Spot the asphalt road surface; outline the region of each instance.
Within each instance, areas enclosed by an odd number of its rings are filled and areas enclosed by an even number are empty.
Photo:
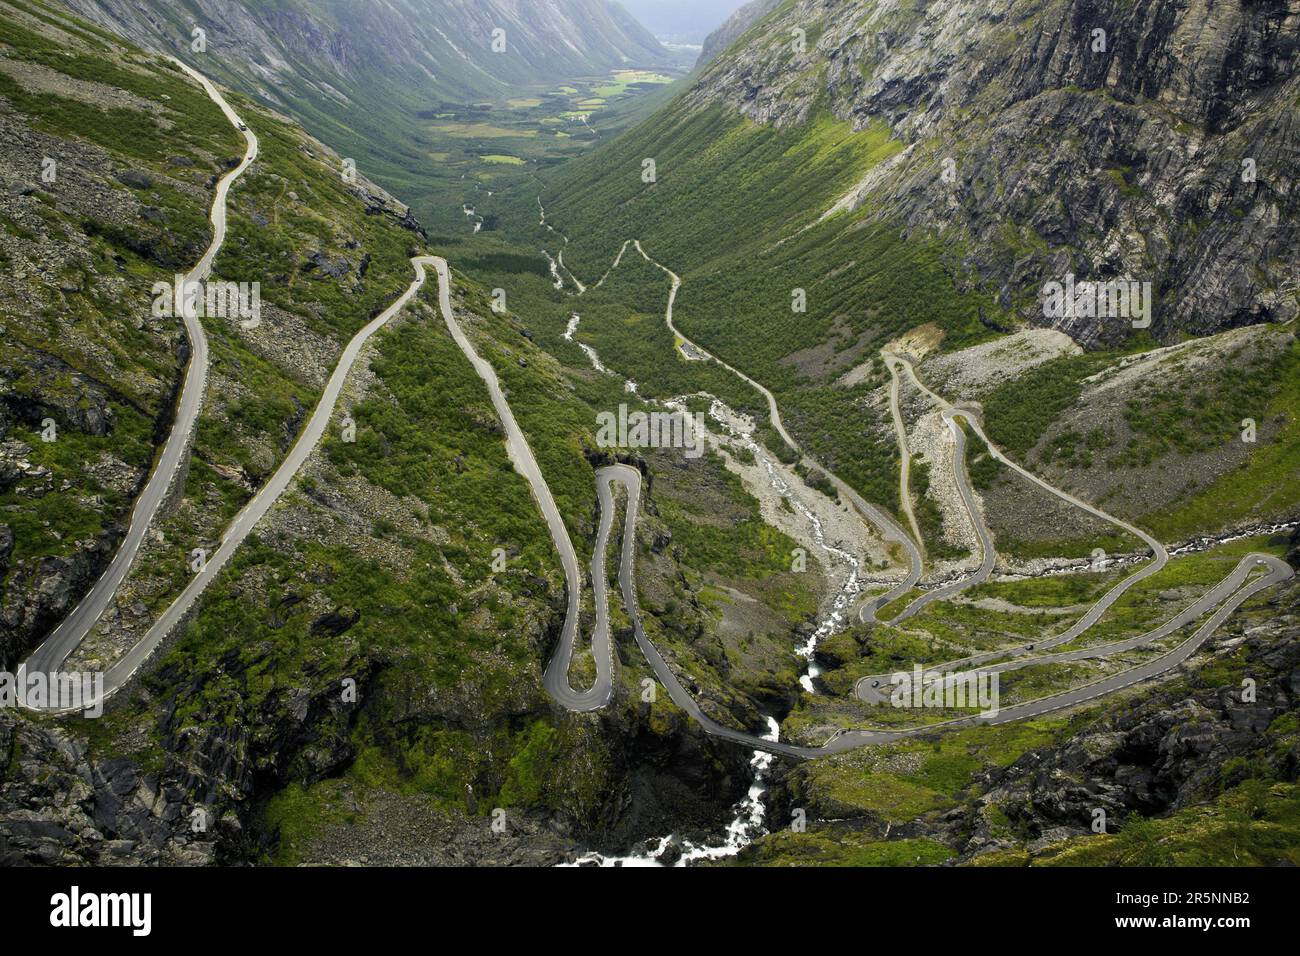
[[[191,312],[182,316],[191,351],[173,426],[149,480],[133,507],[125,537],[109,565],[91,590],[32,654],[19,672],[54,673],[98,622],[133,565],[150,526],[188,458],[190,443],[202,406],[209,363],[208,343],[200,320]],[[226,237],[226,201],[230,188],[258,156],[258,139],[251,130],[242,130],[248,146],[241,162],[217,182],[210,218],[213,226],[213,239],[199,263],[185,275],[186,284],[206,280]],[[244,124],[211,82],[178,60],[172,60],[201,85],[237,130]]]
[[[987,436],[973,413],[956,408],[921,382],[910,361],[895,357],[917,386],[953,416],[960,414],[974,431],[986,444],[995,459],[1053,495],[1136,536],[1152,550],[1153,560],[1133,574],[1121,580],[1105,594],[1073,625],[1060,633],[1008,651],[992,651],[927,667],[927,670],[946,671],[966,670],[1009,656],[1021,656],[1042,651],[1072,642],[1089,629],[1133,586],[1159,572],[1168,564],[1169,556],[1163,545],[1146,532],[1087,503],[1039,478],[1009,459]],[[857,695],[862,699],[873,702],[887,685],[887,675],[869,675],[856,682]],[[958,467],[956,477],[968,508],[975,514],[964,469]],[[981,518],[976,526],[981,527],[987,561],[993,545]],[[874,620],[864,607],[863,621]],[[904,617],[905,613],[889,623],[896,623]]]
[[[608,609],[602,585],[595,588],[597,622],[593,637],[593,652],[597,675],[592,687],[584,691],[573,690],[569,682],[569,669],[576,643],[582,587],[577,556],[548,485],[502,391],[496,372],[491,365],[480,357],[456,320],[450,301],[450,279],[445,260],[436,259],[439,281],[440,308],[451,335],[489,391],[494,407],[505,430],[508,455],[517,472],[527,481],[545,520],[565,573],[567,596],[566,614],[559,644],[545,671],[543,681],[546,691],[563,706],[573,711],[591,711],[607,705],[612,693],[613,653],[609,633]],[[603,564],[603,552],[613,518],[605,509],[594,557]],[[593,580],[603,584],[604,573],[597,573],[593,562]]]
[[[1003,660],[995,666],[1000,670],[1108,655],[1134,649],[1171,634],[1200,618],[1212,607],[1219,607],[1186,641],[1150,661],[1095,682],[987,714],[898,730],[841,730],[819,748],[769,741],[757,734],[728,727],[706,716],[643,630],[635,584],[635,533],[641,486],[641,473],[625,464],[599,469],[596,479],[602,518],[591,573],[598,619],[596,632],[608,640],[608,607],[603,570],[613,510],[612,483],[621,483],[626,491],[626,508],[619,578],[625,609],[633,625],[636,642],[671,699],[708,733],[752,749],[799,758],[815,758],[867,746],[888,743],[944,729],[1028,719],[1093,700],[1164,673],[1186,661],[1241,604],[1255,594],[1293,577],[1291,566],[1272,555],[1248,554],[1226,579],[1171,621],[1144,635],[1119,642],[1023,660]],[[962,417],[985,442],[995,458],[1049,492],[1136,535],[1152,548],[1156,560],[1116,585],[1069,630],[1036,644],[966,658],[959,665],[1024,655],[1068,643],[1088,630],[1120,596],[1137,582],[1158,572],[1169,561],[1165,548],[1150,535],[1054,487],[1007,459],[985,434],[973,413],[955,407],[923,385],[908,360],[898,359],[919,388],[940,405],[957,444],[954,462],[959,489],[980,537],[985,559],[974,576],[927,594],[923,600],[937,600],[989,577],[996,559],[992,538],[978,511],[964,470],[965,437],[955,418]],[[908,545],[913,564],[907,580],[863,610],[866,615],[911,589],[920,577],[920,550],[891,519],[865,501],[831,473],[819,468],[861,512],[886,530],[887,538]],[[648,255],[637,240],[633,243],[640,254],[673,281],[665,317],[669,330],[689,346],[731,371],[766,397],[773,425],[793,450],[802,451],[784,429],[774,395],[763,386],[717,359],[678,331],[671,320],[681,278]],[[548,674],[562,661],[567,672],[567,654],[557,653]],[[1250,580],[1260,568],[1268,573]]]
[[[1248,555],[1224,582],[1173,621],[1154,632],[1111,647],[1110,653],[1147,643],[1173,632],[1201,615],[1204,609],[1224,601],[1217,611],[1186,641],[1155,659],[1102,680],[1053,695],[1005,708],[991,716],[979,716],[894,731],[854,730],[840,732],[820,747],[807,747],[766,740],[759,735],[728,727],[706,716],[656,648],[646,637],[642,624],[635,583],[635,531],[641,487],[641,473],[626,465],[601,468],[596,476],[603,537],[597,551],[597,560],[602,562],[613,504],[612,483],[623,484],[627,497],[619,577],[624,606],[633,625],[636,642],[671,699],[710,734],[756,750],[805,759],[840,753],[864,746],[894,742],[943,729],[1028,719],[1086,702],[1159,675],[1185,662],[1248,597],[1293,577],[1291,567],[1276,557],[1260,554]],[[593,572],[593,582],[598,594],[605,589],[605,576]],[[1245,583],[1254,571],[1265,567],[1268,573]],[[607,608],[607,601],[598,600],[597,606]],[[1062,659],[1079,659],[1072,654]]]
[[[411,260],[417,277],[402,295],[382,313],[365,326],[346,346],[311,416],[290,452],[269,480],[245,506],[228,527],[220,545],[206,561],[201,571],[193,575],[186,587],[139,641],[106,671],[102,697],[85,708],[110,697],[128,682],[159,646],[186,617],[203,593],[234,556],[239,547],[289,486],[324,435],[334,414],[337,402],[351,369],[369,339],[403,309],[420,290],[426,279],[425,266],[431,264],[445,269],[445,262],[433,257],[418,257]]]
[[[927,394],[940,405],[943,417],[954,439],[954,477],[965,508],[982,547],[982,561],[978,569],[966,577],[926,592],[911,603],[885,624],[894,625],[903,622],[936,601],[948,599],[960,592],[988,580],[996,564],[996,553],[991,534],[976,503],[965,466],[966,450],[966,436],[956,421],[957,416],[972,422],[970,414],[954,407],[927,389]],[[890,404],[898,443],[902,453],[900,469],[900,503],[911,522],[919,544],[921,536],[911,509],[909,483],[910,455],[899,403],[899,372],[904,363],[892,355],[882,353],[891,375]],[[878,610],[885,605],[879,598],[864,604],[859,613],[863,623],[878,623]]]

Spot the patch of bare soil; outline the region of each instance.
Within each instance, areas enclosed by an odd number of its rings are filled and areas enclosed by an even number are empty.
[[[900,355],[908,355],[918,360],[931,352],[941,344],[944,335],[943,330],[933,323],[928,323],[912,330],[886,344],[882,351]],[[834,383],[839,387],[850,388],[871,378],[879,357],[873,356],[844,374]]]
[[[780,364],[796,369],[817,383],[829,381],[861,361],[871,348],[872,336],[869,331],[856,336],[843,317],[837,315],[827,338],[816,346],[794,352],[782,359]]]
[[[1053,359],[1068,355],[1080,354],[1083,350],[1068,335],[1057,330],[1036,328],[1021,331],[1014,334],[952,353],[933,357],[918,367],[918,373],[926,383],[953,402],[974,398],[1001,384]]]

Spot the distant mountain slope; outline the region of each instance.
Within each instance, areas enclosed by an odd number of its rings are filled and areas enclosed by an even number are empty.
[[[752,0],[734,13],[705,39],[697,66],[703,66],[712,62],[730,46],[742,37],[751,26],[777,8],[783,0]]]
[[[863,383],[880,374],[879,349],[924,326],[951,352],[1024,325],[1054,326],[1094,352],[1133,352],[1251,324],[1288,324],[1300,311],[1300,222],[1293,157],[1300,151],[1299,17],[1286,4],[1135,2],[1091,5],[1073,0],[936,0],[922,9],[900,0],[786,0],[699,73],[682,95],[638,128],[553,173],[541,191],[548,226],[568,237],[564,264],[588,282],[601,276],[625,239],[633,237],[684,280],[673,315],[682,333],[768,386],[781,400],[785,424],[804,446],[873,501],[892,507],[897,482],[890,433]],[[1043,289],[1069,277],[1150,283],[1150,326],[1137,314],[1048,316]],[[1045,372],[1037,396],[1058,396],[1078,372],[1065,364]],[[517,198],[517,228],[536,228],[536,196],[531,188]],[[1257,370],[1240,376],[1275,396],[1286,376]],[[1196,500],[1211,524],[1224,520],[1223,494]],[[1170,511],[1200,494],[1189,487],[1170,491],[1161,508]],[[1024,390],[1006,396],[1002,408],[1040,405]],[[1213,441],[1241,443],[1237,429],[1218,423]],[[1262,486],[1273,487],[1263,452],[1252,459]],[[1185,475],[1175,458],[1165,458],[1167,475]],[[1162,421],[1177,423],[1181,413],[1161,407]],[[554,240],[542,228],[534,240],[543,249]],[[1126,409],[1141,426],[1142,408]]]
[[[1072,273],[1079,277],[1150,282],[1155,300],[1150,331],[1160,341],[1263,321],[1289,321],[1300,311],[1300,225],[1294,158],[1300,150],[1299,15],[1294,4],[1157,0],[996,0],[978,7],[964,0],[786,0],[706,67],[682,100],[645,126],[639,140],[614,146],[565,172],[553,197],[556,220],[564,222],[570,197],[583,205],[565,225],[614,232],[652,220],[676,230],[655,208],[666,190],[695,196],[697,232],[724,220],[707,212],[745,192],[766,215],[749,220],[808,224],[849,212],[868,225],[885,224],[903,238],[938,238],[957,284],[980,289],[1021,321],[1055,325],[1091,347],[1131,337],[1129,323],[1046,318],[1040,297],[1045,283]],[[846,124],[863,140],[885,128],[899,149],[886,163],[859,165],[857,182],[820,207],[807,204],[817,139],[830,121]],[[808,163],[783,170],[788,187],[773,190],[765,177],[709,173],[709,182],[686,179],[706,156],[721,160],[709,168],[747,168],[744,156],[722,157],[762,130],[807,145]],[[675,136],[711,113],[758,124],[726,134],[719,120],[704,138]],[[646,189],[620,166],[638,155],[659,160],[659,184]],[[697,247],[711,254],[742,245],[751,235],[742,224]],[[677,258],[678,269],[700,265]]]
[[[196,0],[182,5],[168,0],[62,0],[73,11],[143,47],[173,54],[230,88],[244,92],[301,122],[311,133],[357,163],[358,169],[417,207],[427,223],[439,225],[427,198],[433,180],[461,179],[440,164],[445,145],[430,127],[436,116],[465,112],[486,116],[487,107],[471,106],[546,92],[570,78],[607,75],[615,69],[667,67],[674,57],[618,5],[602,0],[283,0],[272,4],[245,0]],[[205,30],[206,52],[192,50],[192,30]],[[459,209],[462,197],[436,199],[441,209]],[[505,52],[493,51],[494,30],[504,31]]]
[[[208,68],[235,86],[275,101],[283,91],[287,106],[298,96],[322,96],[355,108],[376,105],[375,93],[435,105],[438,98],[460,101],[496,97],[520,83],[548,83],[557,77],[599,73],[629,65],[658,66],[670,59],[656,39],[619,6],[602,0],[376,0],[361,4],[346,0],[292,0],[268,5],[247,0],[198,0],[182,7],[164,0],[63,0],[66,6],[138,43],[184,56],[191,55],[191,32],[196,26],[207,31]],[[505,52],[493,51],[493,30],[505,30]],[[372,90],[382,80],[384,90]]]
[[[748,0],[618,0],[621,4],[658,37],[671,42],[696,45],[698,52],[698,47],[712,31]]]

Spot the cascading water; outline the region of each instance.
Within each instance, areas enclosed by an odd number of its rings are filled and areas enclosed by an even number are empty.
[[[825,553],[831,563],[846,565],[850,569],[844,584],[833,600],[830,608],[806,643],[796,650],[807,662],[804,672],[800,677],[800,684],[808,693],[816,693],[815,680],[820,674],[814,656],[817,645],[844,626],[846,610],[862,589],[859,577],[861,563],[857,556],[827,543],[823,523],[813,510],[795,494],[789,483],[779,474],[776,466],[752,437],[752,429],[746,431],[739,423],[739,417],[720,400],[714,399],[710,408],[710,418],[723,427],[734,441],[750,451],[765,470],[772,488],[809,522],[814,542]]]
[[[680,841],[680,854],[671,865],[684,868],[694,861],[723,859],[737,854],[759,836],[767,832],[765,827],[766,809],[763,799],[766,789],[766,776],[774,757],[763,751],[753,751],[750,763],[753,773],[751,784],[745,797],[736,804],[734,819],[728,824],[722,843],[714,845],[697,846],[687,840]],[[589,852],[562,866],[639,867],[666,866],[663,860],[676,836],[671,834],[659,839],[652,849],[619,857]],[[775,741],[779,740],[779,724],[770,715],[767,719],[768,732],[762,735],[764,740]]]

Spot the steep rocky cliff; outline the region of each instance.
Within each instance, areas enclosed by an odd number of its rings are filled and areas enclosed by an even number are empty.
[[[703,66],[709,64],[740,38],[755,23],[779,6],[781,0],[752,0],[734,13],[705,39],[697,66]]]
[[[710,66],[688,96],[696,107],[720,102],[759,123],[789,128],[808,121],[821,106],[860,129],[883,119],[906,149],[871,172],[832,209],[871,209],[874,217],[900,222],[906,232],[940,232],[965,281],[986,288],[1029,321],[1057,325],[1088,345],[1122,337],[1123,330],[1093,319],[1047,321],[1038,300],[1043,283],[1066,275],[1151,281],[1155,297],[1152,332],[1163,339],[1262,321],[1289,321],[1300,305],[1295,160],[1298,151],[1300,8],[1293,0],[1135,0],[995,0],[977,5],[964,0],[799,0],[785,4]]]

